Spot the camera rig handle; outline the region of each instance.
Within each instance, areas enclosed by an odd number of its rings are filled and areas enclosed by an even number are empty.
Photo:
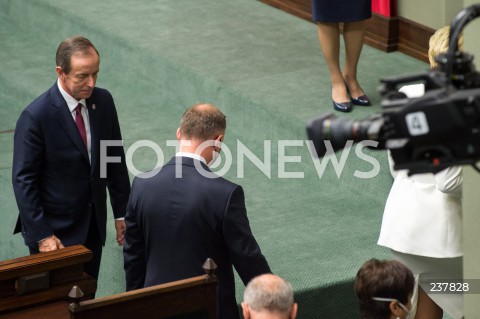
[[[480,16],[480,4],[476,4],[471,6],[464,9],[458,13],[452,21],[450,27],[449,48],[446,55],[447,56],[446,75],[447,84],[451,84],[454,67],[456,52],[459,51],[458,45],[458,41],[462,31],[466,25],[474,19]]]

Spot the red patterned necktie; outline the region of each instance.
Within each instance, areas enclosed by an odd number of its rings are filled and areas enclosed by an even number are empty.
[[[75,122],[81,137],[86,148],[88,149],[87,143],[87,139],[85,125],[81,112],[82,106],[83,106],[80,102],[75,109]]]

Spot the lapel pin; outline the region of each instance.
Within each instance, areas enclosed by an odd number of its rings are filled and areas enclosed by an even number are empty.
[[[96,105],[94,104],[92,104],[92,109],[95,110],[96,109]]]

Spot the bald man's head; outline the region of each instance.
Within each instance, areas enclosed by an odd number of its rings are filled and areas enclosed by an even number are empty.
[[[278,276],[271,274],[264,274],[252,279],[247,286],[244,292],[244,301],[242,304],[242,308],[244,308],[244,318],[246,310],[248,312],[247,317],[254,319],[257,317],[268,318],[295,318],[297,305],[294,302],[292,285],[289,282]]]

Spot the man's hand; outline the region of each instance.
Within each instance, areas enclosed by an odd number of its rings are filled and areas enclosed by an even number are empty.
[[[48,237],[40,242],[38,243],[39,251],[42,252],[46,252],[55,250],[63,248],[65,248],[61,241],[54,235]]]
[[[119,246],[122,246],[123,244],[124,239],[124,235],[126,228],[126,224],[124,220],[115,220],[115,226],[117,235],[116,236],[116,240]]]

